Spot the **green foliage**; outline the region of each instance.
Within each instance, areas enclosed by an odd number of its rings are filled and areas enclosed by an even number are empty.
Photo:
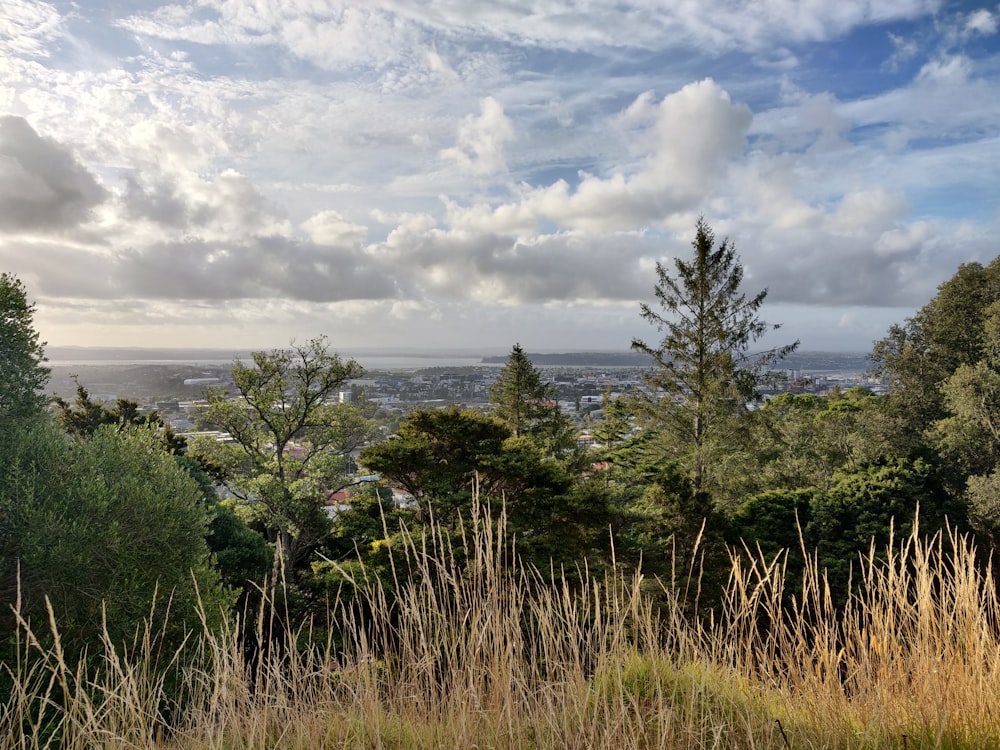
[[[490,388],[490,399],[496,405],[492,414],[509,428],[514,437],[528,436],[550,453],[556,455],[572,447],[575,436],[570,422],[562,413],[558,404],[558,389],[541,381],[541,374],[533,365],[519,344],[515,344],[506,364]]]
[[[232,506],[231,501],[221,502],[212,477],[202,464],[193,457],[183,456],[173,456],[177,464],[197,483],[203,504],[210,512],[210,520],[206,540],[215,566],[224,584],[236,590],[242,589],[245,593],[263,582],[273,560],[273,549],[260,533],[248,527]]]
[[[987,474],[1000,464],[1000,373],[984,360],[972,365],[962,365],[940,386],[948,416],[935,422],[931,436],[944,456],[952,460],[967,474]]]
[[[830,484],[834,473],[839,470],[852,470],[885,456],[900,453],[895,422],[884,413],[881,400],[862,388],[854,388],[846,392],[836,389],[829,395],[783,393],[770,400],[755,415],[755,466],[752,471],[759,491],[781,488],[827,488]]]
[[[492,459],[502,453],[505,441],[510,435],[509,429],[497,420],[472,411],[454,407],[444,410],[420,409],[409,414],[394,437],[361,450],[360,463],[411,494],[417,500],[420,523],[429,523],[433,517],[445,525],[454,526],[460,510],[467,508],[477,487],[485,495],[492,495],[497,477],[486,471]]]
[[[892,325],[886,337],[875,343],[872,354],[873,370],[890,382],[889,408],[904,423],[906,434],[918,440],[923,431],[935,421],[948,415],[939,385],[963,365],[973,366],[983,358],[986,352],[985,327],[991,305],[1000,301],[1000,257],[985,267],[977,263],[963,264],[953,277],[939,287],[937,295],[914,316],[901,325]]]
[[[752,552],[758,549],[769,560],[784,549],[797,553],[802,544],[802,533],[811,522],[812,506],[815,491],[806,489],[773,489],[751,496],[744,501],[730,519],[732,540],[735,544],[746,543]]]
[[[45,397],[41,392],[48,381],[49,370],[41,364],[45,361],[44,343],[39,341],[39,334],[33,329],[34,303],[29,304],[24,286],[15,276],[5,272],[0,275],[0,421],[33,415],[41,411],[45,403]]]
[[[205,541],[210,516],[195,482],[171,457],[162,452],[157,436],[148,429],[124,433],[108,427],[99,428],[87,439],[71,442],[45,421],[22,433],[7,451],[8,464],[0,490],[0,524],[6,532],[2,561],[2,593],[5,611],[12,602],[19,574],[22,610],[44,623],[46,599],[50,602],[69,653],[81,653],[105,626],[113,643],[129,642],[144,617],[163,622],[171,610],[172,629],[165,635],[176,643],[186,629],[198,623],[196,606],[199,596],[211,624],[220,621],[233,599],[221,586]]]
[[[892,458],[865,466],[853,471],[837,472],[829,489],[813,497],[810,522],[807,527],[807,540],[818,549],[821,565],[828,570],[831,583],[843,594],[853,565],[856,569],[859,554],[882,549],[890,542],[890,533],[897,539],[908,537],[912,532],[919,512],[919,522],[922,533],[931,534],[950,523],[960,527],[965,519],[965,509],[947,493],[942,485],[938,468],[925,459]]]
[[[433,520],[454,531],[458,529],[460,517],[468,517],[475,496],[486,504],[503,505],[520,554],[543,570],[549,569],[551,559],[573,566],[595,551],[602,556],[607,544],[606,530],[612,518],[606,491],[600,483],[579,483],[563,462],[547,455],[539,445],[526,436],[515,437],[499,420],[468,410],[452,408],[444,410],[419,410],[409,414],[394,437],[364,449],[359,458],[364,465],[411,494],[416,499],[418,523],[427,524]]]
[[[252,365],[237,361],[232,370],[236,391],[233,397],[219,389],[209,389],[206,419],[233,437],[233,445],[204,439],[191,446],[191,454],[223,467],[228,488],[274,535],[283,553],[275,558],[285,574],[304,560],[309,550],[326,536],[330,527],[324,509],[327,496],[349,484],[347,457],[373,433],[374,423],[355,406],[333,402],[345,382],[362,374],[362,368],[352,360],[344,362],[335,354],[328,353],[326,338],[318,338],[290,349],[254,353]]]
[[[174,432],[170,425],[165,422],[156,411],[141,414],[138,402],[128,399],[117,399],[113,408],[107,408],[104,404],[94,401],[86,388],[77,381],[76,396],[72,404],[59,397],[54,398],[60,421],[69,434],[79,436],[91,435],[102,425],[112,425],[124,430],[136,427],[150,427],[157,433],[166,452],[178,455],[184,452],[186,441]]]
[[[619,545],[622,558],[639,565],[645,574],[658,577],[669,586],[684,592],[683,598],[690,606],[711,608],[718,604],[724,586],[729,557],[725,541],[728,525],[724,516],[719,512],[708,493],[696,489],[687,474],[676,464],[665,464],[640,495],[625,505],[623,526],[619,534]]]
[[[655,367],[645,380],[650,394],[640,401],[640,410],[648,425],[662,435],[662,449],[668,458],[680,462],[698,491],[712,491],[725,482],[724,458],[746,435],[747,404],[756,399],[764,368],[794,350],[798,343],[752,355],[748,348],[773,328],[756,316],[767,294],[766,289],[749,298],[740,291],[744,274],[732,244],[726,239],[715,248],[715,236],[703,219],[699,219],[693,244],[695,253],[692,261],[675,260],[676,275],[671,275],[663,265],[657,263],[656,301],[662,313],[645,304],[641,304],[641,317],[665,335],[655,347],[635,338],[631,348],[652,356]]]

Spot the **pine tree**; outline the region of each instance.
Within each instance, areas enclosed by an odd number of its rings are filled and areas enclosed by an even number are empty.
[[[46,400],[41,392],[48,382],[49,370],[41,364],[45,361],[44,342],[39,342],[39,336],[33,327],[34,304],[28,304],[25,287],[16,277],[5,272],[0,275],[0,418],[27,416],[41,411]]]
[[[492,414],[507,426],[514,437],[526,437],[537,443],[551,453],[557,453],[570,447],[573,442],[571,425],[559,407],[557,388],[542,381],[541,374],[533,365],[520,344],[515,343],[507,363],[490,389],[490,399],[496,405]]]
[[[676,276],[658,262],[655,295],[660,311],[645,303],[641,305],[641,316],[665,335],[656,347],[635,338],[631,347],[652,357],[655,366],[646,378],[647,392],[640,400],[639,410],[647,426],[660,434],[659,448],[683,466],[696,492],[715,490],[726,470],[726,460],[739,450],[746,431],[749,404],[756,400],[767,366],[795,350],[799,342],[759,353],[748,351],[754,342],[780,326],[767,324],[756,316],[767,295],[766,289],[750,297],[740,291],[745,272],[729,239],[716,246],[714,234],[704,220],[699,218],[693,243],[694,257],[691,261],[675,260]]]

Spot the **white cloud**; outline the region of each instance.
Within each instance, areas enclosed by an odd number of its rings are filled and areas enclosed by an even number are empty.
[[[62,32],[62,20],[60,14],[51,4],[39,1],[17,0],[5,0],[0,10],[0,55],[24,55],[34,57],[47,57],[49,53],[47,45]]]
[[[882,64],[882,69],[894,72],[898,70],[900,66],[916,57],[920,50],[920,44],[916,39],[894,34],[890,32],[888,37],[893,47],[893,54]]]
[[[841,198],[827,225],[833,231],[850,234],[860,231],[865,232],[888,230],[905,217],[909,210],[905,196],[899,193],[891,193],[883,189],[876,188],[872,190],[859,190],[848,193]]]
[[[998,221],[986,197],[999,190],[990,164],[1000,159],[1000,87],[981,50],[998,19],[993,11],[955,13],[931,0],[848,0],[842,3],[724,0],[714,5],[635,0],[612,4],[596,0],[414,0],[286,0],[200,0],[172,5],[144,4],[114,27],[81,3],[63,18],[45,3],[8,2],[0,12],[0,106],[23,118],[25,129],[3,141],[7,120],[0,121],[0,263],[23,276],[63,327],[91,303],[94,319],[130,337],[152,323],[182,344],[198,325],[218,326],[254,346],[273,332],[342,329],[379,346],[395,336],[414,341],[529,340],[528,334],[584,342],[575,326],[588,325],[600,336],[640,326],[635,301],[650,297],[655,262],[687,251],[697,214],[737,242],[751,286],[769,286],[770,299],[816,327],[850,309],[843,336],[890,313],[865,313],[869,305],[921,305],[959,263],[995,252]],[[851,50],[846,34],[862,25],[890,33],[895,53],[884,66],[920,70],[906,86],[882,91],[877,70],[864,83],[865,97],[852,96],[852,69],[831,73],[816,62]],[[2,25],[20,13],[16,35]]]
[[[733,103],[728,94],[711,79],[689,85],[665,98],[647,115],[652,118],[646,137],[654,149],[633,174],[615,173],[605,178],[584,172],[574,190],[564,179],[545,187],[525,190],[519,201],[492,208],[481,203],[465,209],[449,203],[449,222],[469,230],[522,232],[545,220],[567,229],[606,232],[659,222],[674,213],[690,210],[723,178],[730,163],[741,155],[752,116],[747,106]],[[640,109],[650,107],[644,94],[626,112],[626,120],[634,122]]]
[[[921,82],[928,82],[941,85],[952,85],[961,84],[967,81],[971,67],[969,60],[963,55],[948,55],[929,61],[920,69],[917,80]]]
[[[505,145],[514,138],[514,129],[501,104],[492,97],[487,97],[480,101],[481,112],[480,116],[469,115],[464,118],[458,129],[457,142],[456,146],[442,151],[441,156],[446,159],[454,160],[461,169],[476,175],[489,175],[507,170],[503,152]]]
[[[998,27],[998,21],[997,14],[992,13],[990,10],[983,8],[970,13],[966,21],[965,27],[966,33],[987,36],[996,34]]]
[[[281,44],[291,54],[326,67],[364,63],[381,66],[398,62],[404,50],[430,46],[429,39],[462,36],[491,39],[515,44],[565,50],[626,47],[652,49],[680,40],[689,46],[715,50],[731,49],[772,50],[777,40],[799,42],[828,40],[865,24],[916,18],[936,11],[940,4],[938,0],[844,0],[834,3],[787,0],[731,0],[713,5],[708,11],[701,3],[671,3],[630,0],[612,5],[600,0],[549,0],[543,9],[528,0],[513,0],[500,4],[483,0],[373,0],[363,6],[346,0],[287,0],[281,3],[259,3],[248,0],[203,0],[196,6],[166,6],[144,14],[138,12],[122,23],[132,31],[165,39],[185,39],[203,44]]]
[[[335,246],[341,245],[356,246],[364,241],[367,235],[367,228],[349,221],[337,211],[328,210],[315,214],[303,223],[302,227],[311,240],[317,244]]]

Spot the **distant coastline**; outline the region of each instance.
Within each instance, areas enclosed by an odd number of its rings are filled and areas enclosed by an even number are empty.
[[[53,346],[46,349],[49,365],[53,367],[135,365],[176,365],[227,366],[237,359],[248,360],[252,353],[248,350],[176,348],[102,347]],[[467,350],[350,349],[337,352],[344,358],[354,358],[368,370],[413,369],[440,367],[502,366],[507,360],[508,354],[488,354]],[[578,352],[529,352],[528,356],[536,367],[648,367],[653,363],[647,355],[630,351],[606,351]],[[866,352],[840,352],[802,351],[793,353],[776,365],[776,369],[797,370],[808,373],[862,373],[869,369],[870,363]]]

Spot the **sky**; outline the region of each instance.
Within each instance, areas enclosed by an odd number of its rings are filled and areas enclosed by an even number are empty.
[[[333,347],[506,351],[517,341],[530,351],[626,350],[634,336],[655,344],[660,334],[639,317],[639,304],[653,302],[657,264],[689,257],[697,217],[734,243],[745,270],[744,291],[769,290],[760,317],[782,327],[757,347],[800,341],[802,350],[863,351],[931,299],[961,263],[991,261],[1000,251],[1000,5],[935,0],[338,0],[88,0],[77,2],[4,1],[0,5],[0,269],[17,274],[36,303],[35,328],[50,345],[269,348],[326,334]]]

